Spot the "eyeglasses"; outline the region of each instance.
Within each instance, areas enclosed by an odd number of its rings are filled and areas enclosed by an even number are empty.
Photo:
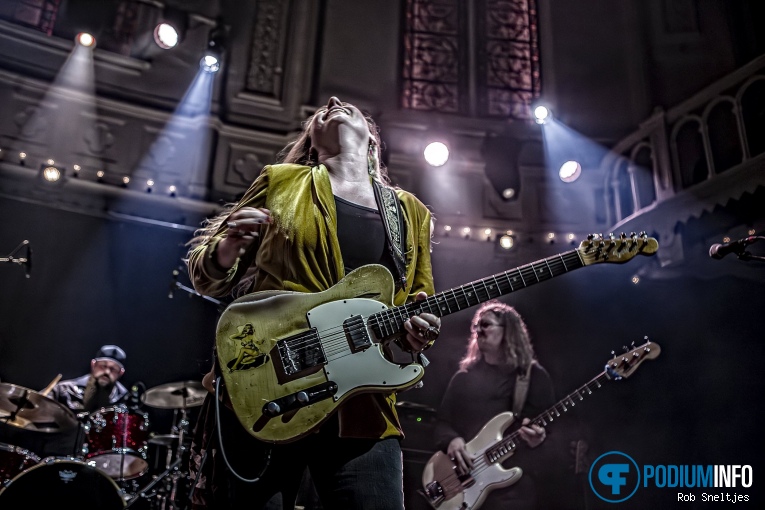
[[[504,327],[504,326],[498,323],[491,322],[487,321],[481,321],[472,325],[474,330],[483,329],[488,329],[492,327]]]

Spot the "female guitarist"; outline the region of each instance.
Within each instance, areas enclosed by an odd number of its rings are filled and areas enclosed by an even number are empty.
[[[354,106],[333,97],[306,122],[301,135],[281,152],[279,164],[266,166],[240,201],[201,227],[191,244],[188,256],[189,277],[198,293],[211,296],[240,295],[263,291],[316,293],[328,290],[352,270],[371,263],[387,267],[395,282],[393,306],[424,298],[434,292],[430,255],[432,225],[429,210],[410,193],[390,186],[380,160],[380,139],[375,122]],[[403,509],[402,464],[399,440],[404,436],[394,407],[395,394],[388,392],[354,394],[316,430],[294,441],[266,445],[248,433],[228,406],[220,405],[220,440],[215,425],[215,399],[209,396],[202,408],[192,449],[192,473],[196,480],[193,497],[195,508],[261,508],[277,493],[281,493],[285,508],[293,507],[306,466],[324,508],[399,510]],[[429,346],[439,334],[440,318],[428,312],[406,319],[401,344],[406,349],[416,353]],[[206,377],[207,386],[221,371],[258,370],[272,365],[274,351],[237,337],[237,345],[243,341],[252,352],[214,364],[217,372]],[[277,310],[275,314],[289,314],[290,310]]]

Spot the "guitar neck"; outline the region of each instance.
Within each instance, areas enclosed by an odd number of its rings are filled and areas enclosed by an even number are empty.
[[[531,423],[539,426],[546,427],[550,423],[568,413],[570,407],[575,407],[577,401],[583,401],[584,397],[592,394],[593,390],[601,388],[604,382],[613,378],[607,371],[603,371],[594,378],[565,397],[548,409],[531,420]],[[519,443],[520,435],[520,431],[515,431],[502,439],[494,445],[486,449],[486,457],[494,463],[516,449]]]
[[[584,266],[584,262],[580,256],[579,251],[575,249],[525,265],[433,295],[423,300],[388,309],[371,316],[368,322],[378,338],[386,338],[403,333],[403,323],[413,315],[425,312],[441,317],[475,306],[561,275]]]

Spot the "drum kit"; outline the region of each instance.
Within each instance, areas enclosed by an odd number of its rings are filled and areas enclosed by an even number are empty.
[[[169,434],[156,434],[151,431],[149,415],[137,406],[131,408],[123,404],[77,414],[64,405],[46,396],[47,391],[39,392],[13,384],[0,383],[0,440],[11,439],[11,443],[0,442],[0,508],[54,508],[71,501],[76,507],[108,510],[134,507],[155,510],[172,510],[182,508],[191,485],[188,473],[188,447],[190,443],[188,409],[202,405],[206,392],[200,382],[184,381],[160,385],[144,391],[141,402],[151,408],[174,411]]]

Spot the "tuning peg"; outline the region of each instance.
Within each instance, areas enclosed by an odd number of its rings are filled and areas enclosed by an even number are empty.
[[[612,232],[608,234],[611,241],[614,241],[615,239],[615,234]]]
[[[586,238],[588,241],[592,241],[595,236],[594,234],[588,234]]]
[[[613,351],[612,349],[611,354],[615,359],[616,355],[616,354],[614,350]]]
[[[622,348],[625,352],[629,351],[630,349],[625,345],[623,345]]]

